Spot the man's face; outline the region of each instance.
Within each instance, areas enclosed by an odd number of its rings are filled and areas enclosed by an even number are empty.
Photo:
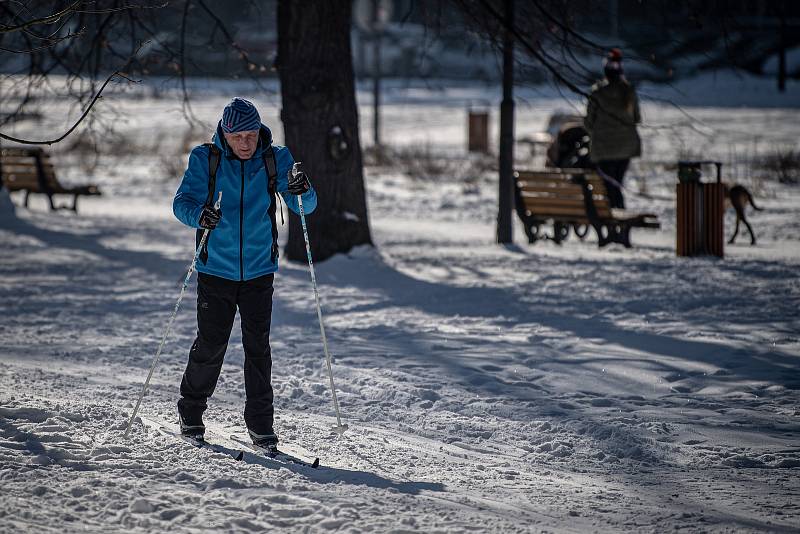
[[[223,132],[226,141],[233,151],[236,156],[242,160],[246,160],[251,158],[255,152],[258,142],[258,130],[247,131],[228,133]]]

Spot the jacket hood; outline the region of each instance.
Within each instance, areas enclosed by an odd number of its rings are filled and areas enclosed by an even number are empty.
[[[226,157],[231,159],[236,157],[232,150],[226,141],[221,126],[221,121],[219,121],[215,132],[212,137],[212,141],[216,146],[222,150]],[[271,131],[267,126],[262,123],[259,132],[259,143],[253,157],[259,156],[260,157],[263,147],[272,144],[273,139]]]

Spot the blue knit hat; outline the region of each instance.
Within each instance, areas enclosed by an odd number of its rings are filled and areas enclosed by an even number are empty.
[[[220,124],[224,133],[231,133],[245,131],[259,130],[261,125],[260,117],[255,107],[250,101],[236,97],[224,109],[222,119]]]

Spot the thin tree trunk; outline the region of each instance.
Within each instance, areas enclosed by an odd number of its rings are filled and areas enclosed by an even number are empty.
[[[779,48],[778,84],[778,88],[780,92],[785,92],[786,88],[787,69],[786,62],[786,51],[788,47],[786,12],[784,3],[781,4],[780,26],[779,37],[780,41]]]
[[[313,257],[317,262],[340,252],[346,252],[354,246],[371,243],[366,204],[350,41],[351,0],[279,0],[278,5],[278,54],[277,65],[280,77],[283,109],[281,113],[286,143],[297,161],[301,161],[318,194],[318,208],[307,220]],[[305,247],[299,218],[291,214],[289,221],[289,241],[286,248],[286,256],[291,260],[306,261]]]
[[[503,244],[513,242],[513,230],[512,211],[514,203],[513,168],[514,121],[513,78],[514,69],[513,50],[514,41],[510,31],[505,29],[503,39],[503,98],[501,103],[500,124],[499,181],[499,201],[497,223],[497,242]],[[514,0],[504,0],[506,24],[510,28],[514,28]]]

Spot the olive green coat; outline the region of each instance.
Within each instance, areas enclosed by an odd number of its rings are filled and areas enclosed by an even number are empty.
[[[641,152],[641,142],[636,127],[641,120],[637,96],[635,90],[625,79],[613,82],[603,80],[594,85],[588,101],[587,112],[584,123],[591,139],[590,158],[593,162],[608,160],[620,160],[640,156]]]

